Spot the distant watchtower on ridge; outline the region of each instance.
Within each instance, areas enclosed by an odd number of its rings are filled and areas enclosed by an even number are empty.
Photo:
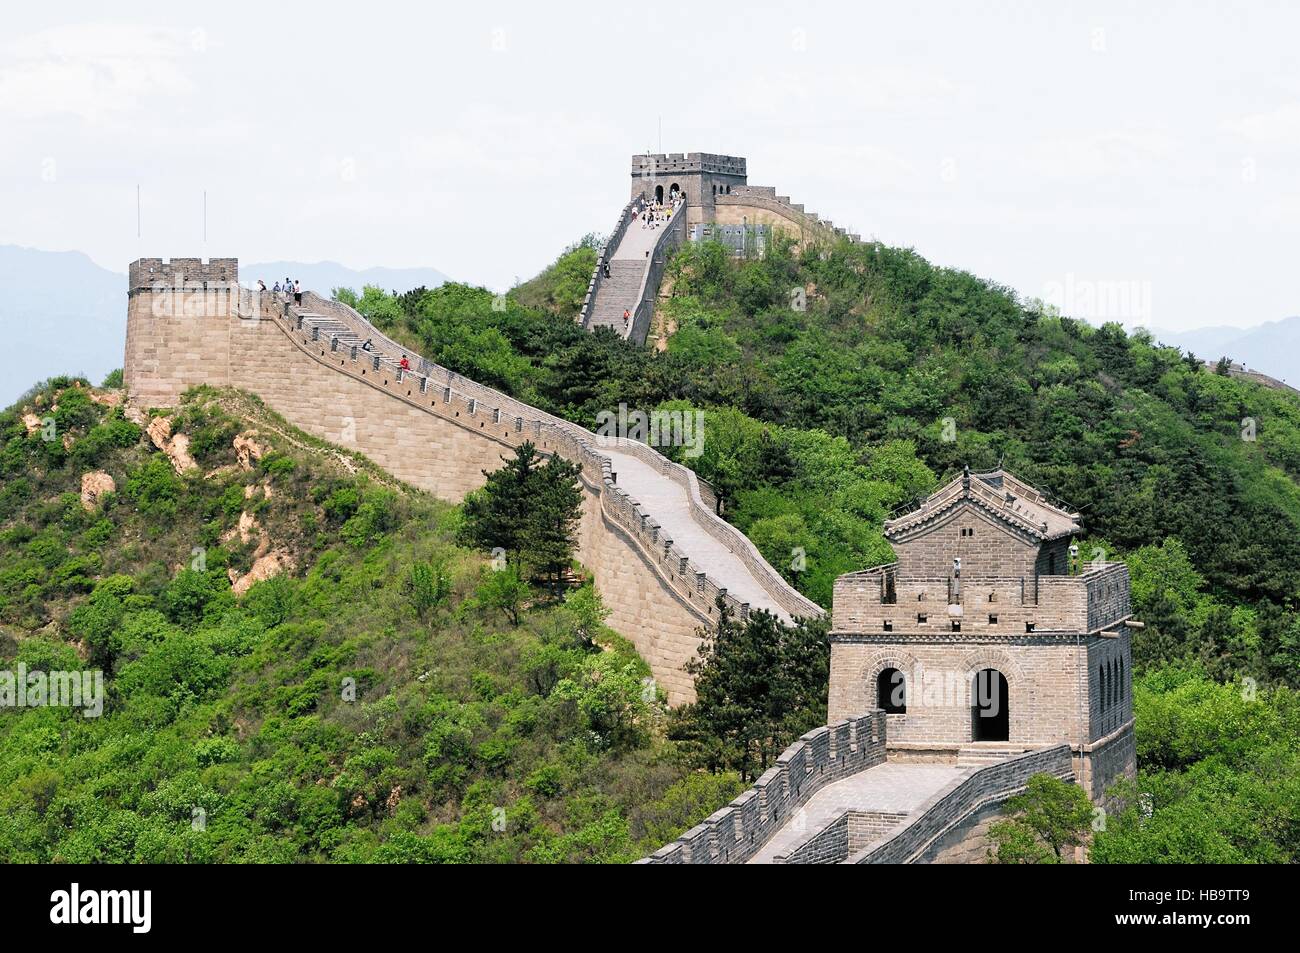
[[[642,196],[658,202],[670,202],[678,195],[684,195],[687,203],[687,225],[714,221],[715,196],[732,194],[733,189],[747,185],[746,158],[710,153],[637,154],[632,157],[631,198]]]

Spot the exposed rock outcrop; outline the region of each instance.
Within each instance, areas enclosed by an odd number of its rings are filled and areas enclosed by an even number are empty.
[[[259,433],[255,430],[248,430],[234,437],[233,447],[236,452],[240,468],[251,471],[255,462],[260,461],[267,450],[252,439]]]
[[[156,417],[151,420],[146,428],[146,432],[155,446],[167,456],[179,475],[198,468],[198,464],[189,453],[189,436],[183,433],[173,434],[170,419],[163,417]]]
[[[111,475],[103,471],[95,471],[82,474],[80,498],[83,508],[88,511],[95,509],[100,503],[104,494],[114,492],[116,488],[115,483]]]
[[[236,596],[243,595],[254,583],[275,577],[294,568],[295,560],[291,553],[283,549],[277,549],[256,559],[253,563],[248,573],[233,581],[232,590]]]

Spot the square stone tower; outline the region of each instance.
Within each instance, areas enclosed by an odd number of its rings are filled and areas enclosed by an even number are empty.
[[[830,723],[878,707],[885,709],[892,758],[971,761],[1068,741],[1075,753],[1077,778],[1093,798],[1100,798],[1111,782],[1136,770],[1132,727],[1129,577],[1123,563],[1079,563],[1070,540],[1080,529],[1079,518],[1005,471],[964,473],[926,499],[918,509],[884,525],[898,558],[895,563],[841,576],[835,586],[831,636]]]
[[[704,153],[661,154],[634,155],[632,159],[631,199],[643,195],[652,200],[668,201],[676,194],[684,194],[687,202],[687,225],[714,221],[714,197],[719,194],[730,194],[733,189],[747,184],[746,158]]]
[[[124,363],[124,381],[129,401],[141,407],[175,406],[183,389],[199,384],[223,386],[231,383],[231,328],[245,294],[238,285],[238,261],[234,258],[213,258],[206,262],[198,258],[140,258],[129,265],[127,330]]]

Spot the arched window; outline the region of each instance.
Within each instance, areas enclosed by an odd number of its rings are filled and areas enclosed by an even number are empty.
[[[1009,741],[1009,693],[1007,679],[995,669],[984,669],[976,672],[971,682],[972,741]]]
[[[877,706],[887,714],[906,714],[906,687],[903,673],[896,668],[890,667],[883,669],[877,677],[876,684]]]
[[[1118,699],[1118,687],[1117,683],[1115,662],[1112,660],[1108,667],[1108,678],[1110,693],[1110,703],[1113,708]]]
[[[1098,671],[1099,681],[1099,709],[1104,712],[1108,705],[1106,670],[1104,665],[1099,665]]]
[[[1122,703],[1125,698],[1126,683],[1124,673],[1124,663],[1122,657],[1118,662],[1118,700]]]

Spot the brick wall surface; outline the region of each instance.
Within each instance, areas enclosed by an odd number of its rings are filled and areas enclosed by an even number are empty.
[[[268,405],[307,432],[365,454],[400,479],[454,502],[484,483],[483,470],[494,470],[524,440],[580,463],[586,492],[577,556],[590,570],[611,612],[609,624],[632,640],[673,704],[693,699],[693,686],[683,666],[698,651],[700,628],[713,624],[722,592],[709,576],[659,532],[659,524],[616,485],[607,460],[592,452],[592,434],[415,357],[419,373],[399,372],[392,362],[330,340],[319,322],[340,322],[374,338],[381,348],[396,347],[346,306],[306,293],[302,309],[289,308],[279,295],[258,295],[228,283],[238,275],[235,260],[144,259],[132,265],[124,371],[129,399],[138,407],[172,406],[186,388],[200,384],[240,387],[259,395]],[[793,590],[764,562],[751,543],[713,512],[713,492],[690,472],[646,447],[645,458],[686,489],[694,521],[738,554],[783,609],[792,616],[818,614],[820,609]],[[745,608],[726,597],[737,614]]]
[[[743,863],[755,854],[787,820],[821,788],[886,760],[885,715],[877,710],[861,716],[844,720],[809,732],[779,756],[775,765],[761,776],[752,787],[701,824],[640,862],[645,863]],[[843,836],[847,845],[847,821]]]
[[[1021,792],[1033,774],[1046,773],[1064,779],[1074,777],[1069,747],[1062,745],[1031,752],[979,769],[955,782],[937,794],[882,839],[849,857],[847,862],[865,864],[930,862],[947,847],[965,840],[970,831],[962,826],[977,815],[983,807],[1000,803]]]

